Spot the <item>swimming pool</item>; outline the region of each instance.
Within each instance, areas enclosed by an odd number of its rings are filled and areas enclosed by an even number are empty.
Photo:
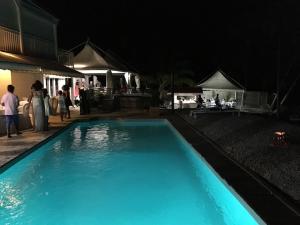
[[[96,224],[107,225],[232,225],[241,225],[264,224],[262,220],[225,184],[206,162],[182,137],[166,120],[104,120],[98,121],[76,123],[26,157],[4,171],[0,175],[0,224],[63,225],[92,225]]]

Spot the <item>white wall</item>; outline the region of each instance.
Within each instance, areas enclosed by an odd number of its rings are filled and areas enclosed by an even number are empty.
[[[12,71],[11,80],[12,83],[15,87],[15,93],[19,98],[21,101],[23,97],[28,97],[30,94],[30,90],[32,85],[36,80],[40,80],[43,84],[43,75],[40,73],[21,72],[17,71]]]
[[[0,98],[6,93],[7,89],[7,85],[11,84],[11,71],[9,70],[4,70],[0,69]]]

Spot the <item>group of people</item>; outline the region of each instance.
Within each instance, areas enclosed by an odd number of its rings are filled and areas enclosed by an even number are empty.
[[[197,108],[202,108],[204,103],[204,101],[202,97],[201,96],[200,94],[197,98]],[[214,99],[215,104],[216,108],[221,108],[221,103],[219,98],[219,94],[218,93]],[[209,98],[208,101],[210,101]]]
[[[35,132],[41,131],[45,131],[49,129],[49,117],[51,114],[55,116],[56,112],[52,112],[52,108],[50,106],[50,97],[48,93],[47,89],[43,88],[43,84],[37,79],[32,85],[30,95],[28,99],[29,107],[32,106],[33,126]],[[18,111],[19,101],[18,97],[14,93],[15,88],[12,84],[7,86],[7,91],[1,99],[1,104],[5,109],[4,113],[5,113],[7,133],[7,137],[11,139],[11,125],[14,123],[17,135],[22,133],[19,130],[19,124]],[[63,91],[58,91],[58,110],[60,114],[61,122],[65,118],[70,118],[70,112],[69,107],[74,105],[73,104],[70,98],[69,87],[67,84],[62,87]]]

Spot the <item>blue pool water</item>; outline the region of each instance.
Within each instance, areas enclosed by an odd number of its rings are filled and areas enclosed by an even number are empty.
[[[61,225],[177,225],[241,225],[264,224],[255,214],[230,191],[201,157],[189,145],[166,120],[137,120],[111,121],[100,121],[76,123],[59,135],[17,163],[0,174],[0,224]]]

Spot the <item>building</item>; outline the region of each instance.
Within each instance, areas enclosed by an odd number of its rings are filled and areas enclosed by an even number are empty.
[[[85,85],[90,88],[95,88],[99,85],[104,88],[104,92],[110,89],[118,90],[125,86],[129,91],[132,87],[132,83],[138,90],[140,87],[140,76],[118,60],[111,54],[103,50],[88,40],[89,41],[82,43],[78,47],[84,46],[74,57],[74,68],[85,75]]]
[[[59,64],[57,60],[58,56],[57,43],[57,29],[58,19],[53,16],[29,0],[1,0],[0,3],[0,96],[6,92],[6,85],[13,84],[16,88],[16,93],[22,101],[29,96],[31,84],[36,80],[40,80],[51,96],[55,96],[57,92],[66,82],[66,78],[77,77],[83,77],[82,74],[68,67]]]
[[[202,94],[202,89],[198,87],[178,87],[174,89],[174,109],[187,108],[197,108],[197,100],[198,96]],[[170,109],[172,107],[171,105],[172,93],[170,92],[166,95],[170,96],[169,98],[170,100],[169,101],[165,101],[165,106]]]

